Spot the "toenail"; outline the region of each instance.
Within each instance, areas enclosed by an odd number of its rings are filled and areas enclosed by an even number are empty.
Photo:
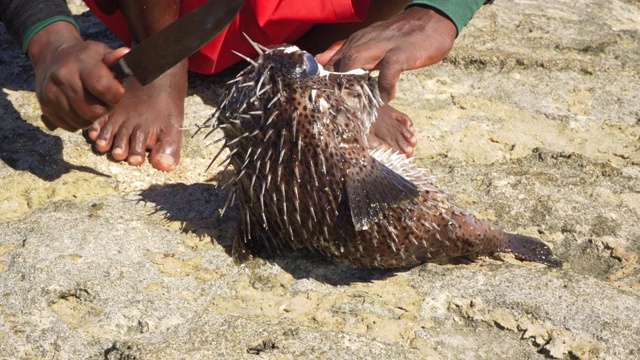
[[[175,165],[175,160],[171,155],[165,154],[159,154],[157,157],[158,162],[159,162],[168,168],[172,169]]]
[[[96,145],[102,147],[106,146],[107,144],[107,140],[103,139],[99,139],[96,141]]]
[[[130,155],[128,158],[128,162],[131,164],[138,165],[142,163],[143,161],[143,160],[142,156],[138,155]]]
[[[112,149],[112,155],[115,156],[119,156],[124,154],[124,150],[122,148],[118,147]]]

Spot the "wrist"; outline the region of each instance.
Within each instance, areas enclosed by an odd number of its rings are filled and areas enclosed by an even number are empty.
[[[452,44],[457,36],[458,32],[456,25],[447,15],[436,9],[427,7],[417,6],[412,6],[405,9],[404,14],[409,17],[424,24],[428,24],[427,28],[431,32],[435,31],[444,38],[449,39]]]
[[[54,52],[62,47],[83,41],[75,24],[68,21],[56,21],[43,27],[35,32],[28,40],[25,46],[26,53],[34,65],[39,62],[43,56]]]
[[[436,10],[455,25],[456,29],[456,37],[473,17],[476,12],[480,9],[485,2],[485,0],[468,0],[462,1],[440,0],[413,0],[407,5],[406,9],[417,7],[432,9]]]

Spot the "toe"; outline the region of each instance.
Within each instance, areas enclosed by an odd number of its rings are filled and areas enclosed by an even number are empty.
[[[113,138],[113,143],[111,147],[111,154],[114,159],[118,161],[124,160],[128,157],[129,151],[129,146],[131,134],[131,131],[128,127],[124,126],[119,128],[117,132]]]
[[[154,168],[164,171],[172,171],[178,164],[180,160],[180,156],[182,137],[182,132],[176,127],[170,131],[162,132],[159,137],[158,141],[152,149],[149,155],[149,161]]]
[[[413,146],[401,145],[401,152],[405,154],[408,158],[413,156],[415,148]]]
[[[401,138],[397,138],[397,144],[400,151],[404,153],[407,157],[411,157],[413,155],[415,146],[417,145],[417,139],[414,133],[409,129],[405,127],[401,127],[398,131],[402,136]]]
[[[415,136],[415,132],[414,132],[407,128],[403,128],[399,131],[402,133],[402,136],[405,141],[404,142],[408,145],[406,146],[415,147],[417,144],[417,137]]]
[[[179,161],[179,153],[177,158],[175,152],[174,154],[159,153],[155,157],[152,162],[152,166],[158,170],[167,171],[172,171],[175,167]]]
[[[399,126],[400,130],[404,137],[407,141],[411,142],[410,138],[415,136],[416,131],[412,121],[409,116],[404,113],[392,108],[394,118]]]
[[[97,150],[104,153],[110,150],[113,143],[114,137],[114,133],[118,130],[119,124],[116,124],[115,121],[106,121],[101,127],[97,126],[92,126],[89,131],[89,137],[92,138],[92,132],[97,131],[97,135],[95,137],[95,146]]]
[[[102,119],[93,123],[87,130],[87,135],[94,143],[98,138],[99,134],[100,134],[103,123]]]
[[[401,112],[394,108],[392,108],[393,113],[394,117],[398,123],[404,127],[409,128],[413,128],[413,124],[409,116],[402,112]]]
[[[376,135],[374,131],[371,131],[368,136],[367,140],[369,148],[370,149],[391,149],[392,147],[386,142],[381,139]]]
[[[139,127],[136,127],[131,134],[129,145],[129,149],[127,159],[128,163],[133,166],[138,166],[142,165],[145,159],[146,151],[146,145],[149,138],[149,132],[144,130]]]

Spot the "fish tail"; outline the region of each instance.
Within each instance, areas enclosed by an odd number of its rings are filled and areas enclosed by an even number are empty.
[[[508,244],[505,250],[514,254],[515,257],[520,260],[541,263],[551,267],[562,268],[563,264],[562,261],[554,256],[551,250],[545,243],[538,239],[533,237],[509,233],[507,233],[508,240]]]

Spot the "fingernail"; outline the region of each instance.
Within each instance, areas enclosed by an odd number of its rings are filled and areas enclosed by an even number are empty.
[[[166,167],[172,170],[175,165],[175,160],[171,155],[165,154],[159,154],[157,157],[158,162],[159,162]]]

